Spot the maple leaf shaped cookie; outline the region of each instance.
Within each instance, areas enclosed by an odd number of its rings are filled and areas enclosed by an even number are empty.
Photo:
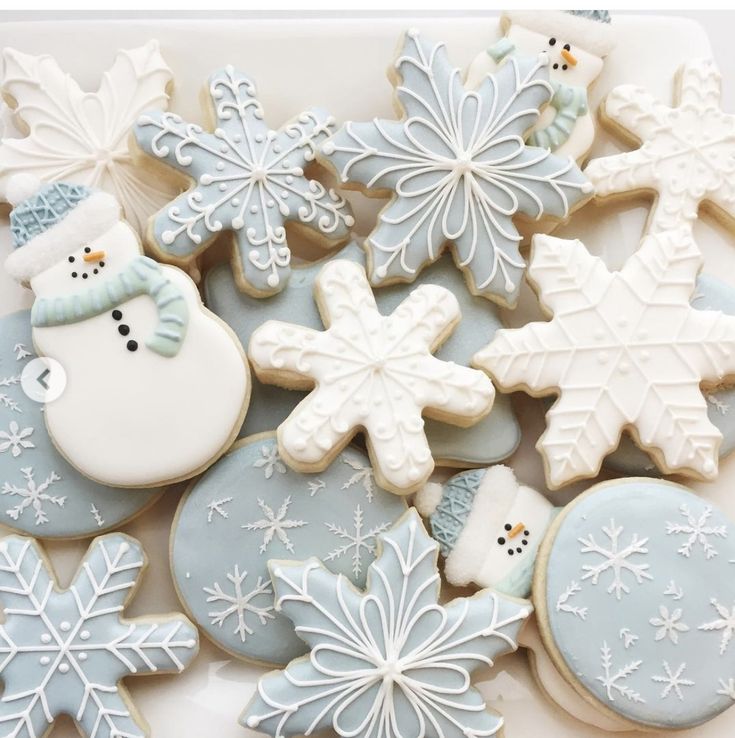
[[[695,59],[686,63],[680,71],[677,86],[678,98],[674,107],[668,106],[643,89],[634,85],[624,85],[614,88],[601,107],[602,120],[624,139],[640,144],[638,150],[591,160],[584,172],[595,185],[597,197],[626,196],[636,192],[653,191],[657,196],[649,220],[648,232],[667,230],[692,223],[697,217],[699,206],[704,203],[725,219],[735,220],[735,116],[721,111],[721,75],[712,59]]]
[[[548,215],[563,218],[590,196],[592,188],[573,160],[552,155],[549,150],[525,145],[524,134],[536,123],[540,111],[554,93],[548,77],[548,56],[511,58],[493,75],[489,75],[475,91],[463,89],[460,70],[450,66],[444,45],[424,41],[416,30],[407,32],[395,65],[397,98],[405,115],[402,120],[379,120],[363,123],[348,122],[322,147],[322,153],[344,182],[358,183],[378,195],[391,195],[391,201],[379,215],[379,223],[366,241],[372,284],[379,285],[398,281],[411,282],[426,265],[436,260],[447,245],[451,243],[456,264],[464,271],[471,292],[511,307],[516,303],[525,264],[517,248],[521,239],[512,218],[519,213],[535,219]]]
[[[549,487],[557,488],[576,479],[596,476],[604,457],[617,447],[622,429],[630,429],[637,443],[650,452],[663,470],[706,479],[716,478],[721,433],[708,419],[707,404],[700,387],[701,382],[717,383],[735,372],[735,319],[716,311],[698,310],[689,305],[703,257],[687,228],[648,235],[620,272],[611,272],[578,241],[568,241],[548,236],[535,236],[529,278],[539,291],[541,303],[553,316],[549,322],[533,322],[520,329],[500,329],[494,340],[474,357],[473,364],[488,371],[503,390],[522,389],[535,395],[558,393],[560,397],[547,414],[548,426],[537,445],[544,457]]]
[[[166,108],[172,73],[161,56],[157,41],[151,41],[141,47],[118,51],[112,67],[104,73],[99,89],[94,93],[86,93],[49,55],[33,56],[8,48],[4,52],[5,73],[1,92],[13,104],[16,119],[28,129],[25,137],[5,137],[0,144],[0,193],[4,192],[11,177],[19,172],[30,172],[43,182],[64,181],[104,190],[113,194],[123,207],[125,219],[140,233],[144,231],[148,218],[174,196],[176,188],[149,174],[134,163],[128,145],[131,127],[143,109]]]
[[[338,735],[365,738],[427,736],[438,738],[474,738],[496,735],[503,725],[502,718],[487,711],[481,693],[471,685],[471,673],[481,666],[491,666],[497,657],[517,649],[518,632],[532,610],[530,605],[485,588],[471,598],[458,598],[445,605],[438,604],[440,580],[437,568],[438,544],[428,536],[417,513],[411,509],[388,531],[379,535],[379,558],[370,565],[366,592],[359,592],[344,576],[332,574],[318,560],[269,562],[277,609],[287,615],[311,650],[309,656],[292,661],[283,671],[269,673],[260,679],[256,694],[240,719],[243,725],[277,737],[318,734],[332,728]]]

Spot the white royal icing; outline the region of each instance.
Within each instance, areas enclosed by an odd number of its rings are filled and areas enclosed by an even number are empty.
[[[478,371],[440,360],[431,355],[460,318],[457,300],[446,288],[425,284],[413,291],[389,316],[380,315],[363,268],[354,262],[335,260],[327,263],[316,278],[315,294],[327,329],[323,332],[289,323],[268,321],[252,334],[248,350],[258,377],[263,381],[304,388],[317,385],[278,428],[279,445],[289,465],[311,471],[324,469],[355,433],[364,428],[377,480],[387,489],[405,495],[425,483],[434,465],[423,427],[422,411],[444,421],[459,424],[478,420],[490,411],[495,393],[491,382]]]
[[[547,413],[548,427],[537,445],[545,459],[548,484],[557,488],[575,479],[596,476],[604,456],[617,447],[622,429],[632,428],[640,444],[654,454],[663,469],[713,480],[717,476],[720,433],[707,417],[707,403],[700,388],[701,381],[718,382],[735,371],[735,319],[718,312],[694,309],[689,303],[703,259],[687,228],[649,235],[620,272],[610,273],[601,260],[590,255],[581,242],[537,235],[529,275],[537,287],[544,307],[554,315],[550,322],[533,322],[517,330],[500,330],[491,344],[476,355],[475,364],[489,371],[503,389],[522,388],[534,394],[560,393],[559,399]]]
[[[641,141],[641,147],[634,151],[592,160],[584,171],[595,186],[597,197],[603,197],[641,191],[654,191],[658,195],[650,217],[649,229],[652,233],[691,223],[696,219],[700,204],[707,203],[729,218],[735,218],[735,116],[721,111],[721,75],[712,59],[695,59],[687,62],[679,72],[677,105],[671,108],[640,87],[625,84],[614,89],[604,102],[604,116],[625,135]]]
[[[4,137],[0,143],[0,196],[4,193],[10,179],[16,174],[30,171],[43,182],[65,181],[105,190],[113,194],[123,207],[125,217],[141,234],[145,229],[148,218],[172,198],[177,189],[135,165],[128,146],[130,128],[143,110],[166,108],[168,101],[167,90],[172,81],[172,73],[161,56],[157,41],[151,41],[141,47],[118,51],[112,66],[103,76],[99,89],[93,93],[84,92],[50,55],[32,56],[7,47],[4,52],[5,70],[2,85],[2,92],[15,103],[15,112],[28,128],[28,136]]]

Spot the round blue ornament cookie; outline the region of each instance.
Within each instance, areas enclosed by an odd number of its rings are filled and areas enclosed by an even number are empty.
[[[289,469],[279,457],[275,433],[266,433],[243,439],[189,488],[178,509],[171,536],[171,563],[175,584],[183,604],[200,628],[218,645],[234,655],[259,663],[283,665],[307,650],[288,619],[275,611],[273,589],[267,565],[271,559],[320,559],[333,572],[343,574],[359,587],[364,586],[369,566],[376,557],[377,536],[388,529],[406,510],[405,500],[376,486],[367,455],[354,447],[345,448],[329,468],[320,474],[302,474]]]

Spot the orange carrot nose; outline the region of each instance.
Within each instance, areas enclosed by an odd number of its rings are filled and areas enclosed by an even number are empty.
[[[94,251],[89,253],[85,253],[83,256],[84,262],[98,262],[105,258],[105,251],[99,250],[101,251]]]
[[[524,523],[520,522],[514,526],[511,530],[508,535],[509,538],[513,538],[519,535],[523,531],[525,527]]]
[[[569,51],[565,49],[562,49],[561,54],[562,58],[571,66],[576,66],[578,62],[577,58]]]

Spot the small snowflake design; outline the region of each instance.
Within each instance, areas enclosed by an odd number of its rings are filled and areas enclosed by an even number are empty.
[[[19,457],[24,450],[36,447],[29,438],[33,433],[33,427],[20,428],[18,422],[10,421],[8,431],[0,431],[0,453],[10,451],[13,457]]]
[[[735,702],[735,678],[732,677],[726,680],[720,678],[719,683],[720,689],[717,690],[717,694],[728,697]]]
[[[664,675],[656,675],[651,677],[653,681],[664,685],[663,689],[660,695],[660,699],[666,699],[670,694],[674,694],[680,701],[684,701],[684,694],[681,687],[690,687],[695,685],[695,682],[682,676],[686,669],[686,664],[682,663],[674,672],[667,661],[663,661]]]
[[[637,672],[642,664],[642,660],[634,660],[619,668],[614,667],[612,653],[606,641],[600,649],[603,673],[595,678],[604,686],[609,701],[614,703],[617,695],[635,703],[645,703],[645,699],[633,688],[627,683],[629,678]]]
[[[253,466],[257,468],[262,468],[266,479],[270,479],[274,473],[285,474],[287,469],[280,456],[277,447],[272,445],[265,445],[261,447],[261,454],[262,458],[257,459],[253,462]]]
[[[341,458],[343,463],[350,467],[354,473],[342,484],[342,489],[348,489],[358,484],[362,485],[367,501],[372,502],[374,498],[375,484],[374,473],[372,467],[344,454]]]
[[[53,484],[61,480],[60,476],[52,470],[42,483],[36,485],[32,466],[20,469],[25,481],[25,486],[21,487],[6,481],[0,489],[0,494],[20,499],[15,505],[6,510],[6,514],[13,520],[19,520],[24,511],[29,508],[33,511],[36,525],[42,525],[49,521],[47,509],[44,504],[50,505],[62,508],[67,500],[66,496],[55,496],[48,491]]]
[[[278,428],[279,447],[290,466],[307,471],[320,471],[328,466],[338,451],[362,428],[366,434],[376,478],[381,487],[402,494],[411,493],[425,482],[434,467],[421,413],[436,414],[443,420],[460,424],[485,416],[495,400],[492,383],[482,372],[437,359],[431,354],[460,318],[457,300],[449,290],[436,285],[423,285],[414,290],[389,316],[380,315],[363,267],[350,261],[336,259],[327,263],[317,275],[315,288],[326,329],[322,331],[278,321],[267,321],[252,333],[248,352],[258,377],[265,382],[293,385],[295,375],[315,388]]]
[[[164,254],[179,260],[192,259],[224,230],[234,233],[237,249],[236,263],[249,292],[264,295],[280,291],[285,285],[290,269],[290,252],[286,239],[285,222],[292,221],[316,231],[331,244],[346,239],[354,222],[349,206],[336,192],[305,176],[305,167],[314,160],[316,148],[334,129],[334,119],[324,111],[316,109],[302,113],[278,131],[271,130],[264,121],[264,111],[257,99],[254,83],[230,65],[211,75],[208,88],[217,122],[212,133],[169,112],[153,111],[140,116],[134,129],[138,144],[146,153],[164,162],[193,180],[193,187],[174,200],[156,216],[152,229],[158,249]]]
[[[722,632],[719,651],[720,655],[725,654],[735,632],[735,604],[730,610],[725,606],[720,603],[713,597],[710,602],[712,606],[716,611],[719,616],[717,619],[699,626],[699,630]]]
[[[410,512],[381,536],[378,558],[369,566],[367,591],[359,591],[343,576],[332,574],[316,559],[300,562],[270,562],[277,610],[291,619],[312,650],[308,656],[292,661],[284,670],[268,673],[260,679],[256,693],[240,719],[243,725],[274,736],[314,735],[330,729],[340,736],[441,736],[445,738],[477,738],[494,735],[502,728],[502,718],[485,710],[485,700],[471,683],[473,670],[492,665],[497,657],[517,648],[517,634],[530,612],[528,606],[486,588],[471,598],[458,598],[445,605],[438,604],[440,581],[437,566],[438,545],[427,534],[416,512]],[[396,709],[399,704],[413,709]]]
[[[260,553],[265,553],[275,536],[290,554],[295,552],[293,544],[289,538],[287,531],[293,529],[307,526],[307,521],[287,519],[288,509],[292,502],[291,496],[287,496],[276,513],[262,498],[258,498],[258,504],[264,515],[262,519],[240,526],[249,531],[263,531],[263,541],[259,549]]]
[[[708,521],[712,514],[712,508],[707,506],[698,517],[694,515],[686,504],[681,504],[680,513],[686,519],[686,523],[672,522],[666,522],[666,534],[671,535],[683,535],[688,536],[677,552],[688,558],[692,555],[693,549],[697,546],[701,547],[703,553],[708,561],[719,554],[709,538],[727,538],[727,527],[723,525],[714,526],[708,525]]]
[[[118,684],[121,677],[135,674],[181,672],[198,652],[197,629],[184,617],[179,615],[126,619],[121,615],[146,562],[139,542],[117,532],[94,540],[69,588],[60,590],[36,541],[15,535],[0,541],[0,592],[6,620],[0,627],[0,677],[5,685],[0,704],[0,722],[4,735],[22,738],[43,738],[60,714],[71,715],[84,738],[142,738],[146,733],[125,690]]]
[[[721,78],[719,70],[712,59],[692,59],[683,66],[677,78],[678,92],[676,107],[671,107],[640,87],[628,84],[614,88],[603,103],[604,118],[612,122],[616,130],[643,144],[637,150],[592,160],[584,172],[594,184],[599,197],[615,196],[644,190],[655,191],[658,197],[650,217],[649,231],[654,232],[692,223],[697,217],[700,205],[705,201],[730,218],[735,218],[735,172],[732,163],[735,153],[735,115],[724,113],[721,108]]]
[[[343,182],[355,182],[377,192],[392,192],[393,198],[380,214],[379,223],[367,240],[372,283],[378,285],[395,281],[413,281],[424,266],[438,258],[448,242],[453,246],[456,263],[464,270],[472,292],[505,305],[515,305],[525,265],[517,248],[521,238],[512,220],[515,215],[567,217],[571,209],[588,198],[593,188],[572,159],[555,156],[548,149],[526,146],[524,135],[538,119],[539,111],[554,95],[548,72],[548,55],[542,54],[537,58],[511,57],[475,90],[463,89],[460,70],[450,66],[444,45],[428,42],[416,31],[406,33],[394,68],[401,80],[396,89],[397,98],[406,116],[401,120],[375,120],[363,123],[348,122],[322,146],[322,153]]]
[[[612,575],[606,592],[614,595],[620,601],[623,594],[630,594],[630,588],[626,582],[625,576],[627,572],[639,585],[652,578],[648,570],[651,566],[640,559],[648,553],[648,538],[639,539],[638,535],[634,533],[628,545],[622,545],[620,538],[624,531],[623,526],[616,525],[613,518],[608,526],[602,526],[602,531],[609,540],[608,545],[598,544],[593,534],[577,539],[582,544],[581,553],[587,553],[602,557],[601,563],[584,565],[582,580],[591,580],[593,585],[597,585],[599,580],[608,572]]]
[[[349,554],[352,560],[352,573],[357,578],[363,571],[363,554],[374,554],[376,549],[376,536],[390,527],[390,522],[385,522],[374,526],[368,530],[364,530],[364,512],[361,506],[357,505],[354,511],[353,520],[353,527],[349,530],[343,526],[328,522],[324,522],[329,532],[345,542],[329,552],[322,560],[326,561],[333,561]]]
[[[649,619],[649,623],[657,628],[655,635],[655,640],[660,641],[668,638],[674,645],[678,644],[680,634],[690,631],[690,627],[681,621],[682,611],[679,607],[670,612],[666,606],[662,605],[659,608],[659,614]]]
[[[208,595],[206,599],[207,603],[222,604],[222,609],[212,611],[208,613],[212,625],[221,626],[231,618],[234,623],[233,633],[239,636],[243,643],[247,640],[247,636],[252,635],[254,631],[248,621],[248,616],[258,621],[261,626],[267,625],[268,621],[274,619],[273,591],[270,581],[258,577],[254,587],[249,591],[244,587],[248,574],[245,570],[241,573],[236,564],[231,572],[226,573],[229,591],[225,591],[219,583],[215,582],[212,587],[204,587],[204,592]]]
[[[656,450],[667,470],[709,480],[717,476],[721,431],[711,423],[700,385],[704,381],[718,382],[735,372],[735,318],[718,311],[696,310],[689,302],[702,261],[702,253],[686,228],[648,235],[619,272],[611,272],[599,258],[592,256],[581,242],[540,235],[534,237],[529,278],[538,289],[541,302],[553,316],[549,322],[531,322],[518,329],[500,329],[490,344],[475,355],[472,364],[486,370],[504,391],[522,389],[535,395],[558,394],[559,398],[547,413],[547,428],[536,445],[545,458],[548,484],[555,489],[577,479],[597,476],[604,457],[618,447],[621,431],[632,427],[642,448]]]

